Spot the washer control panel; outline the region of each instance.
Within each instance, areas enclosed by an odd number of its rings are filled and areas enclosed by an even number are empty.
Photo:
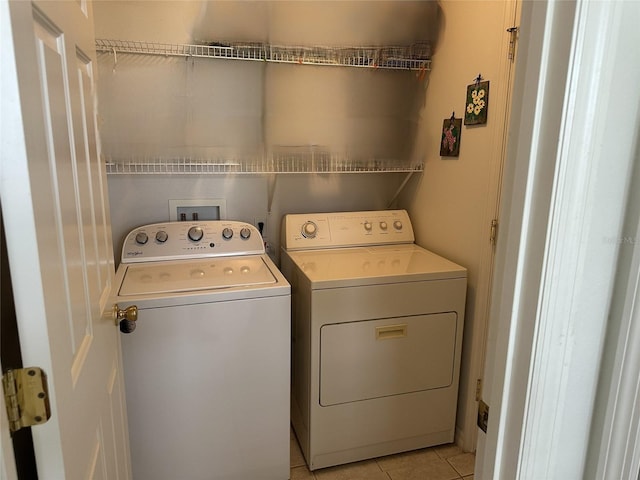
[[[408,214],[405,210],[385,210],[379,211],[296,214],[285,215],[282,222],[281,242],[284,249],[289,250],[329,248],[374,245],[411,243],[415,241],[412,227]]]
[[[264,254],[265,250],[262,238],[256,227],[248,223],[236,221],[214,220],[216,221],[175,222],[159,223],[141,226],[131,231],[124,240],[121,258],[122,263],[128,263],[195,258]]]

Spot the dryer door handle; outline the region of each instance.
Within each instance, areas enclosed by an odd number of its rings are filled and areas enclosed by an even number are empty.
[[[381,340],[406,337],[407,333],[408,325],[406,324],[398,324],[392,325],[382,326],[376,327],[376,340]]]

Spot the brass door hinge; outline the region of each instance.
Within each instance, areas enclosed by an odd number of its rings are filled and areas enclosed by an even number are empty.
[[[2,380],[10,431],[15,432],[25,427],[46,423],[50,417],[50,407],[46,380],[46,376],[39,367],[29,367],[20,369],[9,370],[3,375]]]
[[[513,26],[506,30],[510,35],[509,47],[508,54],[508,59],[513,61],[515,58],[515,52],[516,44],[518,36],[519,28],[518,26]]]
[[[482,379],[477,379],[476,386],[476,390],[475,401],[479,401],[481,400],[482,390]]]
[[[490,227],[490,241],[491,245],[496,246],[497,236],[498,220],[494,218],[491,222]]]

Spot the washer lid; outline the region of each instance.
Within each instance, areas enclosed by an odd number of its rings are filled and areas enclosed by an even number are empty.
[[[119,292],[119,296],[126,296],[212,290],[239,287],[244,287],[275,284],[277,281],[261,256],[241,256],[237,257],[225,257],[185,261],[154,262],[128,265]]]
[[[286,252],[308,278],[313,288],[328,288],[402,282],[409,281],[438,280],[452,278],[466,278],[466,269],[444,258],[414,244],[369,247],[358,247],[305,251]]]

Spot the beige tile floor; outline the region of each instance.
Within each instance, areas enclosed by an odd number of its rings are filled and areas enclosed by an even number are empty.
[[[460,479],[473,480],[475,455],[471,453],[465,453],[458,447],[452,444],[429,448],[333,467],[318,470],[311,472],[307,467],[295,435],[292,430],[291,435],[291,480],[456,480]]]

